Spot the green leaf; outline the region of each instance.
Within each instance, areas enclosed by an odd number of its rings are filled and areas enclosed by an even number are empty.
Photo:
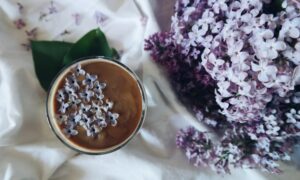
[[[74,44],[72,43],[53,41],[32,41],[31,45],[34,64],[36,74],[42,87],[47,91],[53,79],[60,70],[65,66],[71,63],[75,60],[83,57],[92,56],[103,56],[108,58],[119,59],[118,53],[115,48],[110,48],[108,44],[107,40],[103,32],[99,28],[93,30],[89,32]]]
[[[117,50],[114,48],[112,48],[112,58],[116,60],[119,60],[120,58],[120,57]]]
[[[115,52],[110,48],[106,38],[103,32],[98,28],[93,30],[92,30],[85,35],[72,46],[72,47],[67,53],[64,58],[63,62],[65,65],[69,64],[73,61],[80,58],[90,56],[102,56],[107,57],[112,59],[115,54]]]
[[[71,43],[66,42],[50,41],[31,41],[31,45],[34,64],[35,71],[38,79],[43,89],[47,91],[52,81],[59,71],[62,69],[63,65],[63,59],[65,55],[69,50],[73,44]]]

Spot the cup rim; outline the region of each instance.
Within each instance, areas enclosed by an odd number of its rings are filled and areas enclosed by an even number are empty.
[[[147,108],[147,100],[144,87],[140,79],[133,70],[132,70],[127,66],[119,61],[115,59],[106,57],[104,56],[88,56],[80,58],[79,58],[74,61],[71,63],[65,66],[56,74],[51,83],[47,91],[46,106],[46,112],[48,123],[50,127],[50,128],[55,135],[64,145],[73,150],[83,154],[94,155],[98,155],[110,153],[120,149],[127,145],[136,135],[138,133],[142,126],[144,122],[146,116]],[[77,146],[83,148],[81,149],[77,148],[60,136],[54,127],[51,120],[49,107],[49,100],[53,86],[56,82],[59,76],[66,70],[73,65],[83,61],[87,61],[88,60],[96,60],[107,61],[112,62],[122,67],[123,68],[136,80],[141,93],[142,99],[142,109],[141,118],[138,123],[138,124],[135,129],[125,140],[118,144],[111,147],[105,148],[101,151],[94,150],[90,151],[88,151],[88,149],[78,145]],[[86,149],[87,151],[86,151],[82,149]]]

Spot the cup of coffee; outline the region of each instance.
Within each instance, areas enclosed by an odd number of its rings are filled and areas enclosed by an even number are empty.
[[[57,137],[66,145],[72,149],[81,153],[90,154],[102,154],[114,151],[122,147],[131,140],[141,127],[145,117],[146,109],[146,102],[144,90],[142,85],[136,74],[123,64],[119,62],[101,57],[90,57],[81,59],[66,67],[60,72],[54,80],[48,93],[46,109],[49,123],[51,128]]]

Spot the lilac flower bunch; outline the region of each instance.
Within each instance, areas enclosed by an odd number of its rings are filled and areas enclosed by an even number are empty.
[[[178,133],[177,139],[177,145],[184,150],[188,159],[198,166],[207,166],[221,173],[230,173],[230,168],[258,168],[273,173],[281,172],[277,162],[281,160],[289,160],[293,145],[298,142],[300,135],[300,86],[299,82],[300,68],[300,2],[295,0],[178,0],[176,4],[170,31],[153,34],[146,42],[145,49],[149,50],[154,60],[165,68],[177,93],[182,101],[194,112],[198,120],[209,126],[220,138],[220,142],[213,142],[208,132],[200,132],[191,127]]]
[[[104,99],[105,97],[102,90],[106,87],[106,83],[102,82],[99,82],[97,75],[93,75],[88,73],[83,69],[79,63],[66,78],[62,88],[57,91],[56,96],[56,100],[59,105],[58,113],[56,116],[57,123],[61,125],[63,129],[63,133],[68,137],[77,135],[80,128],[85,131],[87,136],[94,137],[101,133],[101,130],[109,125],[113,126],[117,125],[119,114],[112,112],[113,105],[114,103],[106,98],[105,102]]]

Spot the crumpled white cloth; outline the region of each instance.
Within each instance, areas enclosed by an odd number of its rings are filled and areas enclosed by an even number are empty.
[[[24,7],[20,14],[17,4],[18,0],[0,0],[0,180],[42,180],[51,179],[55,180],[78,179],[126,179],[135,180],[148,179],[152,180],[161,179],[199,179],[203,180],[230,179],[256,180],[273,179],[299,179],[300,173],[292,166],[283,166],[285,174],[278,176],[267,175],[255,170],[234,170],[231,175],[220,176],[206,168],[198,169],[189,164],[183,153],[175,147],[175,136],[178,129],[193,123],[198,129],[204,129],[177,101],[162,74],[150,60],[149,55],[143,49],[145,38],[159,30],[154,13],[159,13],[163,6],[170,1],[122,0],[74,0],[54,1],[58,12],[47,16],[39,22],[40,12],[48,12],[50,2],[46,0],[33,0],[21,1]],[[63,40],[73,42],[91,29],[98,26],[105,32],[112,46],[122,52],[122,61],[137,72],[144,82],[148,99],[148,111],[146,120],[139,134],[125,147],[115,152],[104,155],[92,156],[79,154],[67,148],[54,136],[48,125],[45,112],[45,104],[46,94],[40,86],[34,71],[31,53],[25,50],[20,44],[26,42],[25,30],[30,30],[34,27],[38,27],[38,40]],[[26,27],[20,30],[16,29],[13,21],[21,17],[26,21]],[[95,11],[102,13],[101,23],[95,23]],[[73,16],[74,12],[80,14],[80,24],[76,25]],[[59,35],[66,30],[71,34]]]

